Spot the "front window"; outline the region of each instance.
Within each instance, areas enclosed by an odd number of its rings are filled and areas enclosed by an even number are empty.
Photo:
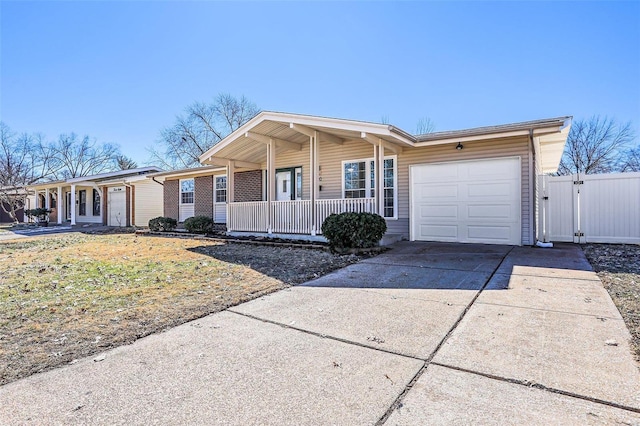
[[[94,189],[93,190],[93,216],[100,216],[100,194],[98,190]]]
[[[367,161],[360,161],[358,162],[343,162],[344,178],[344,198],[367,198],[367,178],[366,180],[367,173],[366,169]]]
[[[374,198],[376,185],[375,166],[375,161],[372,159],[348,161],[343,162],[343,198]],[[397,209],[396,203],[397,197],[395,181],[396,177],[395,167],[396,157],[385,157],[383,168],[383,186],[381,195],[384,199],[382,216],[386,218],[395,218]]]
[[[227,199],[227,180],[226,176],[215,176],[215,203],[226,203]]]
[[[180,204],[194,204],[194,179],[185,179],[180,181]]]
[[[79,193],[79,215],[82,216],[86,216],[86,201],[87,203],[86,194],[86,190],[80,190]]]

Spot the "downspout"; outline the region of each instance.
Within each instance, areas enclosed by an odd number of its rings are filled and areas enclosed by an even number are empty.
[[[157,183],[161,185],[162,186],[164,186],[164,183],[157,181],[155,177],[151,177],[152,180]]]
[[[530,207],[533,213],[530,218],[530,226],[532,230],[532,234],[531,243],[535,246],[537,242],[537,224],[539,219],[540,209],[541,206],[538,204],[538,208],[536,210],[536,202],[539,203],[539,197],[535,198],[538,193],[537,189],[537,174],[536,161],[537,161],[533,136],[533,129],[529,129],[529,136],[531,156],[530,166],[531,180],[532,188],[529,195],[530,199]]]

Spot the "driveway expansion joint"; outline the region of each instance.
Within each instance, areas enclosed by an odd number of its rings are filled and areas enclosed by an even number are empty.
[[[479,305],[492,306],[498,306],[502,307],[519,309],[535,311],[545,312],[549,312],[567,315],[592,317],[596,319],[602,320],[625,321],[621,318],[618,318],[607,316],[576,312],[557,310],[523,306],[500,303],[484,302],[481,301],[476,303]]]
[[[376,426],[384,425],[394,411],[398,408],[409,392],[426,371],[437,353],[450,337],[479,297],[496,274],[500,267],[507,257],[512,252],[513,248],[512,246],[502,257],[500,261],[482,286],[459,316],[456,321],[426,360],[424,364],[409,382],[383,415],[376,423]]]
[[[339,342],[364,348],[399,356],[410,359],[421,361],[425,362],[425,359],[386,349],[376,346],[369,345],[338,337],[312,331],[275,321],[240,312],[229,309],[228,308],[226,311],[234,314],[265,323],[276,325],[284,328],[293,330],[316,337],[333,340]]]
[[[404,268],[423,269],[430,269],[448,271],[454,271],[467,273],[476,272],[483,272],[482,270],[474,269],[461,269],[453,268],[439,267],[428,265],[429,266],[421,265],[404,265],[406,264],[399,265],[395,263],[377,262],[371,262],[367,259],[359,263],[373,264],[377,265],[390,266],[400,266]],[[504,259],[504,257],[501,261],[501,264]]]
[[[640,408],[631,407],[621,404],[571,392],[555,388],[549,387],[540,383],[524,380],[504,377],[450,365],[437,362],[431,362],[430,364],[449,369],[479,376],[499,381],[537,389],[594,403],[628,411],[636,413],[640,413]]]

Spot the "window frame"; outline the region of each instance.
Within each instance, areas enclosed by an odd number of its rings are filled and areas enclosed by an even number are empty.
[[[214,203],[222,204],[222,203],[226,204],[228,199],[228,182],[227,175],[214,175],[214,183],[213,181],[214,189]],[[219,189],[217,183],[218,179],[221,179],[224,178],[224,189],[221,188]],[[218,201],[218,199],[219,191],[224,191],[224,201]]]
[[[346,191],[345,186],[345,173],[344,168],[346,163],[365,163],[365,194],[371,194],[374,190],[379,178],[375,174],[375,157],[367,157],[369,158],[364,158],[345,160],[341,161],[341,193],[342,199],[346,199],[345,196]],[[397,155],[384,156],[384,160],[393,160],[393,206],[394,216],[384,216],[384,209],[381,213],[383,213],[381,216],[389,220],[398,220],[398,164]],[[384,185],[380,194],[384,198],[384,190],[390,188]],[[374,174],[373,185],[371,185],[372,180],[371,177],[373,171]],[[375,191],[373,197],[357,197],[360,198],[375,198]],[[372,164],[374,165],[374,169],[372,170]],[[384,172],[384,164],[383,166],[383,174]]]
[[[83,189],[78,191],[78,216],[87,216],[86,211],[87,204],[86,189]]]
[[[180,179],[179,182],[179,204],[182,205],[194,205],[195,203],[195,179],[193,178],[188,178],[186,179]],[[183,182],[188,182],[186,181],[191,181],[193,186],[193,190],[191,191],[183,191]],[[191,194],[191,202],[186,202],[182,201],[184,200],[183,194]]]
[[[102,195],[99,190],[93,188],[92,199],[92,205],[93,215],[94,217],[101,216],[101,201]]]

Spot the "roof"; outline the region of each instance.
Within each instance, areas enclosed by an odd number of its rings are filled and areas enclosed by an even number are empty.
[[[207,175],[217,171],[226,171],[225,167],[209,166],[203,166],[199,167],[195,167],[170,171],[166,171],[155,173],[151,173],[145,176],[148,178],[153,178],[151,179],[159,178],[160,180],[164,180],[168,178],[193,177],[199,175]]]
[[[416,136],[417,143],[428,141],[483,135],[517,131],[541,128],[557,126],[564,126],[566,122],[571,120],[571,116],[564,116],[562,117],[536,120],[499,125],[480,127],[458,130],[437,132],[433,132]]]
[[[392,125],[307,115],[268,111],[263,111],[226,137],[198,158],[202,164],[225,166],[232,160],[237,167],[255,168],[266,161],[266,144],[273,140],[278,150],[300,150],[302,145],[308,142],[310,137],[315,135],[322,141],[334,142],[339,144],[347,140],[365,140],[374,144],[382,143],[392,151],[394,146],[400,149],[473,141],[521,136],[532,137],[536,151],[540,158],[543,172],[552,172],[556,170],[563,152],[572,117],[566,116],[492,126],[414,135]]]
[[[115,171],[87,176],[72,178],[64,180],[60,180],[40,183],[27,186],[30,188],[43,188],[74,184],[89,183],[102,183],[119,179],[124,179],[161,171],[158,167],[152,166],[139,168]]]

